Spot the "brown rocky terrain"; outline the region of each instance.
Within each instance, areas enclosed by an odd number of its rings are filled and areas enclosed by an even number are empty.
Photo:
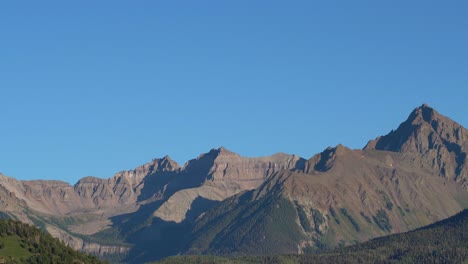
[[[254,158],[244,158],[221,147],[201,155],[197,159],[191,160],[181,167],[167,156],[161,159],[156,159],[133,170],[120,172],[108,179],[89,177],[82,178],[73,186],[65,182],[37,180],[33,181],[20,181],[0,174],[1,210],[7,212],[24,221],[43,225],[47,231],[77,249],[102,254],[124,253],[130,249],[123,245],[114,246],[83,240],[80,235],[90,236],[113,226],[112,218],[121,215],[134,214],[138,221],[145,222],[148,216],[142,217],[140,210],[145,211],[148,204],[157,206],[152,208],[154,216],[167,221],[182,222],[192,207],[192,202],[201,197],[209,200],[220,201],[241,191],[255,188],[276,171],[297,168],[305,160],[293,155],[277,154],[270,157]]]
[[[0,211],[23,221],[36,224],[75,248],[103,255],[121,255],[131,262],[139,263],[178,253],[250,254],[309,252],[339,245],[350,244],[387,234],[406,231],[446,218],[468,207],[468,173],[467,168],[468,134],[466,129],[428,106],[424,105],[415,109],[395,131],[371,141],[361,150],[352,150],[340,145],[327,149],[307,160],[294,155],[279,153],[271,156],[255,158],[243,157],[224,148],[214,149],[180,166],[168,156],[154,160],[133,170],[120,172],[108,179],[85,177],[73,185],[59,181],[20,181],[0,174]]]
[[[207,158],[210,160],[206,167],[201,167],[202,170],[209,168],[207,172],[201,173],[203,183],[193,188],[188,188],[175,192],[158,210],[154,212],[154,215],[166,221],[172,221],[179,223],[183,221],[188,211],[190,210],[192,202],[199,197],[215,201],[221,201],[235,194],[245,190],[255,189],[267,178],[277,172],[283,170],[297,169],[301,167],[305,160],[297,156],[280,153],[268,157],[252,158],[245,158],[222,147],[221,148],[202,155],[198,159],[188,162],[182,169],[189,177],[200,173],[195,166],[198,166],[197,161]]]
[[[225,201],[198,220],[186,252],[191,254],[208,253],[233,255],[242,254],[267,254],[308,252],[338,245],[351,244],[387,234],[403,232],[426,225],[453,215],[468,207],[468,193],[466,189],[466,161],[467,131],[460,125],[439,114],[425,104],[412,112],[409,117],[399,128],[388,135],[369,142],[363,150],[352,150],[340,145],[325,150],[305,162],[303,169],[277,172],[256,190],[237,195]]]
[[[387,135],[378,138],[369,142],[365,148],[367,150],[373,149],[404,153],[412,153],[421,158],[422,166],[431,168],[438,172],[441,176],[454,180],[459,183],[466,189],[468,188],[468,161],[467,157],[468,147],[468,131],[464,127],[450,119],[440,114],[428,105],[424,104],[412,112],[407,120],[399,126],[397,130],[391,132]]]

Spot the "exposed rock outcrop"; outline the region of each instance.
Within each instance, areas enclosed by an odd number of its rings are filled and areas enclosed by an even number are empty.
[[[468,206],[468,131],[457,123],[441,115],[426,104],[415,109],[397,130],[369,142],[363,150],[351,150],[341,145],[329,148],[307,160],[294,155],[280,153],[270,156],[253,158],[243,157],[222,147],[210,151],[190,160],[181,167],[168,156],[154,160],[133,170],[119,172],[109,179],[86,177],[78,181],[74,186],[60,181],[20,181],[0,174],[0,210],[23,221],[46,227],[49,232],[75,248],[97,254],[129,254],[129,260],[147,261],[166,256],[164,252],[150,252],[148,244],[164,248],[175,254],[187,248],[194,253],[253,254],[306,252],[307,247],[320,247],[323,240],[332,245],[364,240],[377,236],[404,231],[431,223],[454,214]],[[114,239],[110,245],[91,243],[109,235]],[[93,237],[83,240],[81,235]]]
[[[84,251],[95,255],[99,255],[103,256],[105,255],[122,254],[126,254],[131,248],[126,246],[102,245],[97,243],[87,242],[83,241],[83,239],[73,236],[61,229],[55,226],[47,225],[46,228],[49,233],[53,236],[66,244],[76,250]]]
[[[397,130],[391,132],[387,135],[378,138],[369,142],[364,149],[370,150],[370,149],[391,151],[405,153],[414,153],[420,155],[425,166],[428,166],[439,172],[441,176],[455,181],[459,183],[466,189],[468,188],[468,130],[459,124],[440,114],[428,105],[424,104],[412,112],[406,121],[399,126]]]
[[[293,170],[303,168],[305,160],[297,156],[280,153],[267,157],[251,158],[243,157],[222,147],[218,149],[213,149],[209,152],[198,157],[197,159],[191,160],[182,168],[182,173],[187,175],[183,179],[186,183],[190,181],[188,178],[195,180],[194,188],[183,189],[175,193],[155,211],[153,215],[167,221],[172,221],[179,223],[185,220],[187,212],[191,209],[193,201],[198,198],[202,198],[214,201],[221,201],[233,195],[245,190],[255,189],[260,185],[269,177],[275,173],[282,170]]]
[[[133,170],[119,172],[109,179],[103,179],[91,176],[82,178],[73,186],[65,182],[37,180],[33,181],[20,181],[4,176],[0,176],[0,190],[6,193],[0,200],[0,205],[6,211],[12,211],[17,217],[29,222],[40,221],[57,222],[57,225],[48,225],[48,231],[74,248],[94,253],[106,254],[112,251],[119,252],[126,247],[118,247],[88,243],[69,233],[74,232],[84,235],[92,235],[113,226],[112,217],[132,213],[135,219],[131,222],[137,224],[143,223],[152,217],[158,217],[165,221],[173,221],[179,223],[185,220],[188,211],[196,211],[199,215],[217,203],[204,203],[204,207],[194,210],[194,201],[201,199],[217,202],[242,191],[256,188],[267,178],[277,171],[301,168],[305,160],[293,155],[277,154],[269,157],[253,158],[245,158],[224,148],[220,148],[201,155],[198,158],[188,161],[182,168],[168,156],[160,159],[156,159]],[[138,211],[147,211],[145,204],[155,206],[153,216]],[[31,216],[23,215],[23,209],[27,210]]]

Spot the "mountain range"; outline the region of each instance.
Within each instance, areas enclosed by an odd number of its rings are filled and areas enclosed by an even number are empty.
[[[427,225],[454,215],[468,207],[468,130],[425,104],[412,111],[407,120],[388,134],[369,141],[363,149],[353,150],[341,145],[330,147],[308,159],[282,153],[260,158],[245,158],[224,148],[214,149],[180,166],[168,156],[154,160],[133,170],[120,172],[108,179],[89,177],[82,178],[74,185],[59,181],[20,181],[0,174],[0,209],[6,216],[37,225],[74,248],[109,258],[113,262],[141,263],[177,254],[212,254],[229,256],[320,252],[339,246],[351,245],[380,236],[403,232]]]

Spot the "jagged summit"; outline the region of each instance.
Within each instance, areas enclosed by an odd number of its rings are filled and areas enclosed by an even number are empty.
[[[162,158],[153,159],[149,162],[140,166],[136,167],[135,169],[126,171],[122,171],[116,174],[115,174],[113,178],[120,177],[124,176],[130,178],[137,178],[141,180],[144,177],[159,171],[173,171],[179,169],[179,166],[177,162],[171,159],[169,155],[167,155]]]
[[[355,241],[407,230],[451,215],[466,207],[468,184],[468,131],[460,125],[439,113],[428,105],[423,104],[412,111],[406,120],[395,130],[368,143],[364,150],[352,150],[340,144],[326,149],[307,160],[295,155],[283,153],[260,157],[244,157],[223,147],[212,149],[187,162],[181,168],[169,155],[155,159],[132,170],[122,171],[107,179],[86,176],[73,186],[52,181],[19,181],[0,174],[0,209],[18,218],[31,223],[44,219],[43,225],[55,236],[76,248],[99,254],[117,253],[121,254],[129,251],[129,263],[139,262],[134,257],[146,256],[148,261],[165,256],[155,250],[147,251],[149,242],[155,248],[173,247],[173,255],[187,248],[209,252],[242,253],[296,253],[315,245],[318,239],[326,237],[332,247],[343,241]],[[121,245],[90,244],[73,235],[91,236],[100,232],[119,234]],[[128,247],[128,242],[135,245],[132,249]],[[179,241],[172,244],[167,241]]]
[[[234,152],[229,150],[226,148],[222,146],[216,149],[211,149],[209,153],[210,154],[217,156],[223,155],[236,156],[240,156],[240,155]]]
[[[171,158],[168,154],[161,159],[159,159],[153,160],[156,162],[155,166],[157,163],[157,168],[163,171],[172,171],[180,168],[177,162],[172,159]]]
[[[306,173],[323,172],[327,171],[332,168],[338,158],[342,156],[352,152],[352,150],[341,144],[336,145],[338,146],[332,147],[328,147],[323,151],[313,156],[312,158],[305,162],[305,166],[303,171]]]
[[[413,110],[408,119],[408,120],[412,120],[413,125],[414,124],[420,124],[424,122],[429,123],[429,124],[433,121],[441,117],[447,120],[444,121],[450,121],[446,117],[441,116],[435,109],[431,107],[427,104],[424,104],[419,107]],[[450,120],[452,122],[454,121]]]
[[[189,160],[182,166],[182,170],[186,168],[187,167],[191,166],[195,163],[199,163],[203,161],[211,163],[219,157],[230,156],[240,157],[240,155],[229,150],[222,146],[218,148],[214,148],[209,151],[205,153],[200,154],[197,158]]]
[[[426,104],[423,105],[413,110],[406,121],[401,124],[397,129],[384,136],[379,137],[374,140],[369,141],[364,150],[380,150],[407,153],[412,153],[422,157],[422,161],[437,171],[443,176],[461,182],[463,186],[468,187],[468,163],[467,159],[468,147],[468,131],[464,127],[452,120],[438,113],[437,111]]]
[[[217,150],[220,152],[232,152],[230,151],[223,146],[219,147]]]
[[[444,144],[451,143],[459,145],[465,144],[468,137],[468,131],[459,124],[452,120],[440,114],[434,109],[425,104],[413,110],[406,121],[401,124],[397,130],[392,130],[389,134],[377,138],[368,142],[364,149],[372,149],[399,152],[417,152],[423,154],[430,149],[437,148],[438,143]]]

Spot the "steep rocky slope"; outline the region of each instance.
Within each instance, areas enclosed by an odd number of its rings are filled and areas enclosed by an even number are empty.
[[[291,155],[281,153],[266,157],[254,158],[243,157],[224,148],[214,149],[180,166],[168,157],[156,159],[133,170],[120,172],[108,179],[85,177],[72,186],[61,181],[20,181],[0,174],[0,209],[6,215],[37,225],[77,249],[104,255],[113,255],[136,264],[180,253],[251,254],[316,252],[334,246],[352,244],[382,235],[407,231],[450,216],[468,207],[467,170],[468,132],[462,126],[438,113],[426,104],[415,109],[398,129],[369,142],[363,150],[352,150],[340,145],[327,149],[307,160]]]
[[[365,149],[385,150],[395,152],[416,154],[420,157],[424,167],[430,167],[436,171],[442,176],[457,181],[466,189],[468,188],[468,161],[467,157],[468,147],[468,131],[459,124],[440,114],[428,105],[424,104],[412,112],[407,120],[399,126],[397,130],[391,132],[387,135],[378,138],[369,142]]]
[[[178,168],[176,163],[172,161],[168,156],[162,159],[156,159],[134,170],[121,172],[108,179],[102,179],[94,177],[86,177],[80,180],[73,186],[65,182],[49,180],[20,181],[0,174],[0,185],[10,192],[14,193],[17,198],[25,202],[27,206],[41,213],[55,215],[63,215],[92,210],[107,211],[112,215],[114,210],[129,210],[136,208],[139,196],[141,194],[146,182],[151,176],[164,174],[169,171],[174,171]],[[154,189],[153,196],[157,196],[164,183],[150,186]]]
[[[468,210],[465,210],[449,218],[413,231],[399,234],[391,235],[375,239],[352,246],[337,249],[333,251],[315,254],[265,255],[248,257],[244,256],[236,258],[218,257],[210,255],[204,256],[176,256],[167,258],[156,263],[174,264],[181,263],[187,264],[192,263],[203,263],[207,264],[222,263],[226,264],[279,263],[331,263],[335,264],[340,263],[344,263],[348,264],[355,263],[439,263],[443,264],[450,263],[465,263],[468,259]]]
[[[180,170],[176,177],[166,186],[164,198],[143,205],[134,213],[113,218],[114,228],[129,242],[135,245],[134,249],[129,253],[129,259],[134,262],[143,262],[177,253],[183,244],[185,235],[190,232],[194,220],[223,200],[239,192],[256,188],[277,171],[302,169],[305,160],[294,155],[278,154],[269,157],[251,158],[242,157],[224,148],[218,148],[204,154],[193,160],[188,161]]]
[[[196,159],[188,162],[182,169],[187,178],[197,175],[201,176],[200,183],[181,190],[174,193],[159,209],[155,211],[154,215],[166,221],[172,221],[179,223],[183,221],[194,200],[198,198],[202,198],[214,201],[221,201],[241,191],[253,189],[259,186],[267,178],[276,172],[283,170],[297,169],[302,167],[305,160],[297,156],[280,153],[269,157],[253,158],[245,158],[224,148],[220,148],[203,155]],[[202,160],[207,163],[200,167],[199,162]]]
[[[293,155],[277,154],[270,157],[254,158],[244,158],[221,147],[201,155],[196,159],[190,160],[182,167],[168,157],[156,159],[133,170],[120,172],[108,179],[89,177],[82,178],[73,186],[65,182],[37,180],[33,181],[20,181],[0,174],[0,209],[28,223],[35,223],[75,248],[101,254],[127,253],[130,248],[124,239],[135,231],[134,225],[143,227],[154,218],[180,223],[185,220],[186,215],[190,215],[192,220],[218,202],[241,191],[255,188],[276,171],[301,167],[305,160]],[[119,232],[123,233],[115,237],[119,239],[105,239],[106,232]],[[208,201],[201,206],[196,201],[201,199]]]
[[[352,150],[340,145],[334,148],[329,148],[305,162],[303,169],[277,172],[257,189],[227,199],[198,220],[186,249],[186,253],[238,254],[300,253],[320,250],[338,245],[351,244],[386,234],[404,232],[448,217],[468,207],[468,193],[466,189],[466,160],[462,162],[466,145],[465,129],[454,122],[443,117],[424,104],[412,112],[408,119],[395,131],[368,144],[363,150]]]

